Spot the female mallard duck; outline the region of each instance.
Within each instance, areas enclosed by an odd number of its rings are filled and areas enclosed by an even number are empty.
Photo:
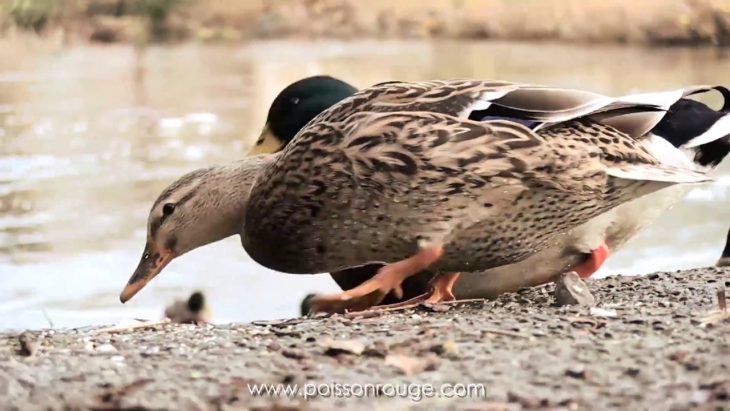
[[[273,219],[258,213],[259,223],[250,211],[245,228],[266,242],[283,239],[271,222],[284,223],[281,227],[301,238],[301,213],[304,209],[316,228],[324,227],[316,208],[323,198],[332,223],[329,228],[354,245],[331,253],[340,240],[313,237],[301,252],[289,254],[296,239],[280,243],[283,262],[272,261],[273,252],[254,244],[251,255],[269,265],[293,271],[323,271],[314,267],[330,266],[321,255],[333,255],[334,267],[363,264],[382,251],[385,258],[406,254],[420,240],[440,240],[449,246],[436,268],[481,268],[520,259],[545,246],[546,239],[622,202],[676,182],[702,181],[702,176],[672,163],[676,158],[657,160],[630,137],[644,135],[652,126],[642,130],[636,123],[656,124],[667,108],[639,100],[613,99],[588,93],[500,83],[462,82],[432,82],[409,86],[397,84],[382,85],[358,94],[314,121],[281,157],[261,159],[257,167],[265,167],[264,176],[253,190],[252,211],[260,206],[267,191],[281,196],[281,190],[270,190],[303,161],[312,162],[302,175],[293,174]],[[168,188],[156,203],[150,217],[148,246],[139,267],[122,296],[125,301],[176,255],[232,234],[240,224],[248,192],[242,167],[225,167],[190,174]],[[391,265],[382,273],[412,271],[428,265],[440,252],[440,248],[431,246],[410,259]],[[549,97],[563,102],[562,113],[540,110],[540,100]],[[336,186],[350,191],[333,191],[317,178],[325,168],[330,172]],[[310,158],[300,149],[309,145],[309,153],[320,156],[334,145],[337,149],[323,162]],[[435,283],[446,298],[453,274]],[[534,97],[533,107],[510,106],[511,96],[529,102]],[[364,248],[361,235],[383,239]],[[400,226],[381,225],[395,214]],[[316,132],[324,127],[334,132],[327,137]],[[297,183],[309,183],[305,192],[297,192]],[[475,259],[456,258],[460,249]],[[205,213],[209,205],[225,213]],[[415,222],[414,234],[403,230]],[[378,275],[371,283],[390,276]],[[250,232],[243,241],[250,246]],[[290,222],[281,218],[286,215],[294,217]]]
[[[163,191],[153,205],[148,218],[147,243],[138,267],[120,297],[123,303],[129,299],[174,258],[202,245],[214,242],[238,233],[243,220],[249,189],[261,168],[272,161],[276,156],[256,156],[228,164],[212,166],[187,173],[169,186]],[[327,76],[313,76],[298,81],[285,88],[275,99],[270,108],[264,130],[254,149],[266,151],[279,149],[278,145],[262,145],[263,141],[273,140],[285,145],[313,117],[356,91],[354,87],[340,80]]]
[[[436,81],[416,83],[387,82],[356,93],[313,119],[262,173],[252,188],[241,235],[243,245],[253,259],[269,268],[292,273],[315,273],[380,262],[387,264],[371,279],[354,289],[332,296],[317,297],[313,302],[326,310],[359,309],[379,302],[391,289],[398,293],[402,281],[426,267],[438,273],[432,284],[431,301],[453,298],[451,289],[460,271],[482,270],[518,262],[543,249],[570,230],[623,203],[675,184],[707,181],[706,177],[662,139],[637,140],[657,126],[671,104],[685,95],[682,91],[662,95],[661,101],[671,98],[670,104],[657,104],[650,94],[619,100],[584,92],[498,82],[466,81]],[[546,101],[560,105],[546,109]]]
[[[522,287],[540,285],[554,280],[563,272],[573,269],[585,278],[597,271],[608,256],[608,251],[618,249],[643,228],[653,222],[665,211],[680,200],[687,191],[687,186],[677,186],[654,193],[615,208],[613,212],[602,215],[575,229],[545,249],[520,262],[483,271],[464,273],[454,287],[454,293],[457,298],[492,298],[502,293],[515,291]],[[725,100],[723,106],[718,112],[700,102],[684,97],[671,104],[670,108],[653,129],[642,138],[662,138],[674,147],[687,152],[697,167],[715,168],[730,151],[730,115],[730,91],[723,87],[707,88],[698,87],[693,90],[697,93],[713,90],[719,91]],[[374,264],[331,273],[334,280],[345,290],[356,287],[376,274],[383,264]],[[427,291],[430,273],[424,272],[407,280],[403,287],[405,297],[414,297]],[[303,313],[308,311],[312,293],[302,304]],[[398,301],[390,293],[384,302],[391,303]],[[289,141],[278,141],[273,146],[282,147]],[[671,96],[665,103],[673,101]]]

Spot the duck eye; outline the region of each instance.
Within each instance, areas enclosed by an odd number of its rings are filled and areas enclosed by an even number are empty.
[[[175,209],[175,205],[172,203],[165,203],[163,207],[163,214],[167,216],[172,214],[173,213]]]
[[[293,105],[297,105],[298,104],[300,100],[299,97],[292,97],[290,100],[290,101]]]

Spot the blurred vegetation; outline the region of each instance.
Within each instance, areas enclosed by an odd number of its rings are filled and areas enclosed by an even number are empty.
[[[578,42],[599,42],[707,45],[730,45],[730,0],[565,0],[182,0],[0,0],[0,34],[27,31],[43,35],[56,30],[76,39],[107,42],[132,41],[177,41],[194,39],[206,41],[237,40],[252,38],[314,37],[341,38],[383,37],[394,38],[492,38],[510,40],[556,40]]]
[[[7,6],[7,10],[3,10],[18,27],[25,29],[33,30],[39,32],[46,26],[49,21],[54,18],[58,10],[58,5],[57,1],[51,0],[11,0]]]
[[[137,27],[140,23],[146,27],[142,36],[154,41],[166,40],[171,33],[167,23],[171,13],[196,0],[4,0],[4,5],[0,9],[6,26],[21,30],[29,30],[41,34],[47,29],[60,28],[79,32],[79,34],[88,34],[90,40],[110,41],[138,40],[139,31]]]

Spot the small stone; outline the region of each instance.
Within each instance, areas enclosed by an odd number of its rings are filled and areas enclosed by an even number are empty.
[[[682,362],[685,358],[687,355],[687,351],[683,351],[679,350],[681,351],[676,351],[672,353],[671,353],[667,356],[669,360],[678,362]]]
[[[29,333],[25,332],[18,336],[18,340],[20,344],[20,348],[19,353],[24,356],[31,356],[35,354],[39,347],[39,343],[33,335]]]
[[[359,341],[355,340],[340,340],[326,339],[322,344],[326,349],[325,354],[333,356],[341,354],[351,354],[358,355],[362,354],[365,349],[365,344]]]
[[[510,391],[507,394],[507,401],[510,403],[518,403],[522,408],[527,409],[537,409],[542,407],[542,401],[538,398],[531,397]]]
[[[385,364],[395,367],[405,375],[410,376],[417,374],[423,371],[432,370],[435,368],[435,363],[432,359],[420,357],[415,357],[403,355],[391,354],[385,357]]]
[[[291,349],[287,349],[282,351],[282,355],[287,358],[299,360],[303,359],[308,357],[306,353],[300,350]]]
[[[436,304],[424,303],[423,306],[428,310],[432,312],[445,312],[449,311],[452,307],[452,305],[446,304]]]
[[[574,305],[592,306],[596,303],[595,299],[586,285],[575,272],[572,271],[561,274],[555,283],[555,301],[557,306]]]
[[[458,346],[453,340],[449,340],[442,344],[438,344],[431,347],[431,351],[439,355],[450,355],[458,353]]]
[[[101,352],[116,352],[117,350],[113,345],[109,344],[103,344],[97,347],[96,346],[96,351]]]
[[[363,351],[363,355],[382,358],[385,358],[388,352],[388,348],[386,344],[382,341],[378,340],[373,343],[367,348]]]
[[[581,368],[570,368],[565,371],[566,376],[578,379],[586,379],[587,375],[585,369]]]
[[[597,307],[591,307],[590,310],[590,315],[597,317],[615,317],[618,315],[617,314],[616,310],[610,309],[605,309]]]

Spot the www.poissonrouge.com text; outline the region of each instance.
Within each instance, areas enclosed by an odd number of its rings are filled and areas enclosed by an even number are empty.
[[[353,384],[341,383],[329,383],[311,384],[248,384],[249,393],[254,396],[297,397],[306,399],[323,398],[373,398],[377,397],[396,398],[406,398],[416,402],[426,398],[484,398],[487,390],[483,384],[443,384],[439,385],[399,383],[388,384],[372,383]]]

